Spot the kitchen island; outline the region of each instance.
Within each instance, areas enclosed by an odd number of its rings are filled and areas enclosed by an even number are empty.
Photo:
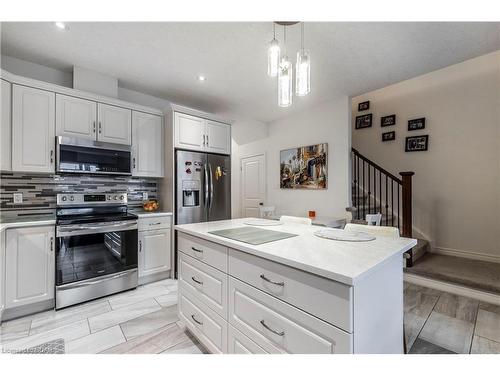
[[[416,240],[407,238],[392,239],[387,237],[378,237],[368,242],[349,242],[326,239],[315,236],[318,227],[298,224],[287,224],[258,227],[261,229],[287,233],[293,237],[256,245],[210,233],[248,227],[248,218],[213,222],[179,225],[175,227],[177,234],[179,293],[179,317],[188,329],[212,352],[221,353],[403,353],[403,253],[416,245]]]

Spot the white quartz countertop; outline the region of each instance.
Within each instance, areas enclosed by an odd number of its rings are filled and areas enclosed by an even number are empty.
[[[320,238],[313,234],[321,228],[300,224],[287,224],[276,226],[264,227],[260,226],[261,229],[279,231],[297,234],[298,236],[259,245],[253,245],[207,233],[212,231],[243,227],[248,226],[243,223],[249,219],[234,219],[221,221],[190,224],[176,225],[175,229],[181,232],[192,235],[235,249],[280,263],[349,285],[355,285],[357,281],[372,272],[389,259],[410,249],[417,244],[417,240],[403,237],[396,239],[379,236],[375,240],[366,242],[354,242],[338,241]],[[403,267],[403,260],[401,256],[401,267]]]
[[[0,233],[7,229],[12,228],[49,225],[55,225],[55,218],[51,218],[46,215],[45,216],[25,218],[19,218],[15,220],[1,220],[0,225]]]

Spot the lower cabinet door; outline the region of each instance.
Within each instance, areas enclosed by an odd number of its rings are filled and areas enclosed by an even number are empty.
[[[227,353],[227,333],[228,325],[225,320],[184,288],[179,288],[178,306],[179,318],[186,326],[209,351],[213,353]]]
[[[6,308],[11,308],[44,301],[49,300],[54,298],[55,279],[55,257],[54,253],[55,239],[55,231],[54,226],[42,226],[40,227],[32,227],[13,229],[7,229],[6,234],[6,281],[5,285],[6,297]]]
[[[337,353],[344,354],[352,353],[352,335],[307,313],[234,278],[229,276],[229,323],[269,353],[325,354]]]
[[[139,277],[149,276],[154,274],[167,271],[171,269],[171,233],[170,229],[165,229],[161,230],[145,231],[140,232],[138,237],[139,243],[139,254],[138,261]]]
[[[228,354],[263,354],[267,353],[266,351],[243,334],[229,324],[228,329]]]

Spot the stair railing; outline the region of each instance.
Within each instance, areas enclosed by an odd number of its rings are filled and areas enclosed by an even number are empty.
[[[383,225],[397,227],[400,231],[401,235],[405,237],[412,237],[412,177],[415,172],[400,172],[401,178],[397,177],[358,152],[355,148],[352,148],[351,160],[352,164],[352,205],[358,209],[353,212],[353,217],[358,220],[364,220],[367,214],[381,213],[384,219]]]

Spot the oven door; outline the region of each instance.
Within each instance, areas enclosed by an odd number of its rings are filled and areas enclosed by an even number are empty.
[[[73,138],[58,136],[57,141],[56,164],[58,173],[82,173],[97,174],[120,175],[131,175],[131,148],[130,146]]]
[[[56,286],[58,287],[91,279],[100,278],[109,275],[121,274],[138,268],[138,233],[136,220],[123,221],[89,224],[80,224],[60,225],[56,226]]]

